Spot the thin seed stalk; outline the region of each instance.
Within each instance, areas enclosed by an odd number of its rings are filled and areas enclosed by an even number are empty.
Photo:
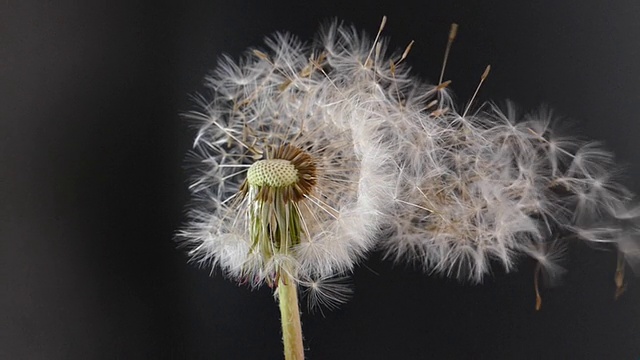
[[[304,351],[302,337],[302,332],[300,318],[300,313],[298,303],[297,284],[283,272],[280,276],[277,291],[278,291],[279,305],[281,316],[285,360],[304,360]]]

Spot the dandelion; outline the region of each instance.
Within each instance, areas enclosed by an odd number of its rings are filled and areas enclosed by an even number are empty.
[[[427,84],[415,78],[406,63],[413,41],[400,53],[387,52],[387,41],[380,36],[386,22],[384,18],[374,39],[336,21],[322,28],[316,43],[311,46],[285,33],[266,39],[266,49],[252,49],[238,62],[225,57],[205,83],[211,93],[195,97],[197,108],[186,115],[196,126],[196,136],[190,161],[196,174],[190,187],[194,197],[187,224],[178,235],[195,263],[220,270],[229,278],[253,288],[265,285],[277,289],[286,359],[304,358],[297,288],[301,286],[310,308],[334,308],[346,302],[351,292],[343,280],[376,244],[388,259],[419,265],[424,271],[479,284],[498,262],[508,271],[515,269],[522,254],[536,261],[534,276],[537,310],[543,304],[539,288],[541,275],[547,285],[555,282],[564,271],[560,264],[568,239],[578,238],[593,244],[614,245],[620,253],[615,275],[616,298],[625,290],[625,262],[637,266],[640,262],[640,209],[632,203],[634,195],[620,184],[613,156],[598,144],[559,133],[553,113],[545,109],[521,117],[511,103],[503,110],[492,103],[474,107],[475,98],[491,69],[488,65],[469,104],[461,112],[455,107],[444,72],[449,51],[457,33],[457,25],[452,25],[438,84]]]
[[[332,308],[344,302],[351,290],[337,284],[334,279],[344,277],[372,247],[379,228],[382,205],[390,200],[393,177],[386,172],[388,153],[383,144],[376,141],[376,130],[392,110],[373,78],[380,75],[362,54],[362,49],[353,49],[344,28],[334,23],[325,33],[325,47],[313,48],[286,34],[279,34],[266,40],[267,49],[253,49],[238,63],[225,57],[206,83],[213,95],[196,97],[197,108],[186,116],[195,123],[197,132],[191,159],[196,175],[191,186],[194,199],[189,222],[179,235],[194,261],[204,266],[221,269],[227,277],[251,287],[266,285],[276,288],[282,317],[286,359],[302,359],[303,351],[296,287],[302,286],[312,309],[320,304]],[[371,61],[380,61],[377,52]]]

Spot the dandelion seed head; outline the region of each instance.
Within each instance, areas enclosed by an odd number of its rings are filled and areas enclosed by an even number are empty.
[[[373,44],[363,38],[346,38],[354,34],[337,24],[332,28],[334,44],[309,45],[288,34],[277,34],[267,39],[264,48],[251,49],[240,61],[225,57],[205,83],[212,95],[195,96],[196,109],[186,115],[196,128],[196,141],[190,157],[195,176],[190,188],[194,199],[189,222],[178,236],[189,248],[193,260],[204,266],[219,267],[228,277],[251,286],[274,285],[282,272],[300,284],[303,279],[343,276],[351,271],[373,246],[382,216],[380,206],[389,200],[393,179],[387,168],[390,158],[385,145],[375,140],[383,134],[378,129],[386,120],[385,116],[395,111],[384,90],[372,85],[378,71],[368,65],[359,67],[357,79],[346,73],[346,63],[365,60],[362,54]]]
[[[542,274],[553,279],[564,271],[558,264],[564,252],[566,236],[583,239],[589,243],[616,246],[630,264],[639,265],[640,210],[632,202],[635,195],[620,184],[613,156],[598,143],[563,134],[552,111],[545,107],[530,114],[520,114],[511,102],[502,107],[492,104],[470,104],[459,113],[443,69],[438,84],[429,84],[412,75],[406,60],[410,45],[402,52],[388,52],[386,38],[371,36],[336,21],[322,28],[317,43],[307,44],[288,34],[277,34],[267,39],[263,48],[250,49],[239,61],[225,56],[205,83],[212,95],[195,96],[196,109],[186,114],[195,127],[194,149],[190,157],[195,176],[190,186],[194,201],[187,226],[178,235],[189,247],[194,263],[221,269],[228,277],[251,286],[274,285],[282,272],[307,289],[312,302],[332,307],[342,302],[344,291],[332,286],[333,279],[347,275],[377,242],[387,258],[416,265],[426,272],[478,283],[491,273],[496,262],[508,272],[515,268],[522,253],[535,259]],[[453,27],[446,50],[447,54],[458,28]],[[487,78],[488,66],[479,84]]]

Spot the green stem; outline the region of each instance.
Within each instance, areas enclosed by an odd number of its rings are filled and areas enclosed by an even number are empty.
[[[285,274],[281,274],[277,289],[278,293],[282,327],[285,359],[288,360],[304,360],[304,351],[302,339],[302,332],[300,318],[300,313],[298,304],[297,285],[294,281]]]

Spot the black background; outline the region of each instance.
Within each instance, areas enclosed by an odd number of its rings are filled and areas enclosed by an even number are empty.
[[[420,77],[437,79],[450,22],[459,22],[460,30],[446,72],[462,104],[470,97],[487,63],[494,68],[480,94],[481,100],[513,99],[526,110],[547,102],[586,136],[603,140],[627,167],[627,185],[639,191],[640,167],[637,141],[640,131],[637,105],[640,98],[640,4],[635,0],[603,1],[463,1],[311,2],[205,1],[169,4],[121,1],[83,2],[5,1],[0,6],[0,359],[277,359],[281,357],[279,313],[268,289],[253,292],[188,264],[186,256],[176,249],[171,237],[181,223],[188,196],[182,162],[193,136],[178,114],[190,108],[189,94],[202,90],[202,79],[223,52],[236,57],[274,31],[288,30],[308,40],[320,22],[336,16],[374,34],[384,13],[390,18],[385,32],[400,49],[413,39],[417,41],[408,59]],[[376,255],[357,270],[353,281],[356,295],[346,306],[325,316],[303,314],[308,359],[637,359],[640,355],[640,279],[631,277],[628,291],[619,301],[613,301],[615,254],[575,244],[564,264],[569,271],[562,286],[544,290],[543,310],[534,312],[533,262],[523,260],[518,272],[505,275],[499,270],[481,286],[462,285],[381,262]]]

